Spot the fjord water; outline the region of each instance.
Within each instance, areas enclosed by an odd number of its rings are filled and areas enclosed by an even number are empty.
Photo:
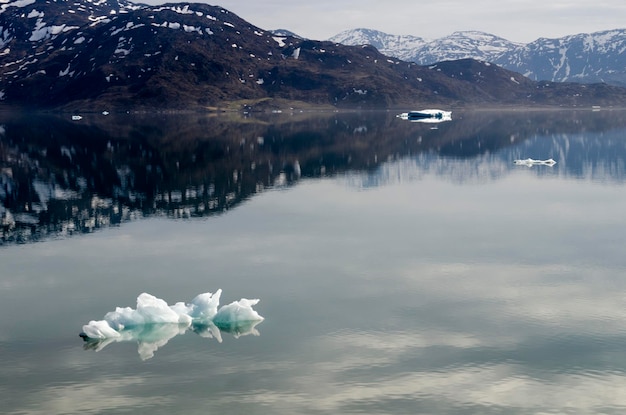
[[[619,414],[626,410],[626,255],[626,112],[616,110],[454,112],[452,121],[436,124],[413,123],[395,118],[394,113],[278,114],[244,118],[170,115],[160,116],[86,114],[78,123],[64,118],[5,115],[0,132],[2,245],[0,249],[0,392],[3,414],[143,413],[300,414],[340,413],[389,414]],[[143,291],[172,304],[220,289],[222,305],[245,298],[260,300],[254,307],[265,319],[249,330],[223,328],[219,332],[151,327],[125,341],[91,345],[78,336],[84,324],[120,307],[133,307]],[[513,159],[555,159],[555,166],[518,166]]]

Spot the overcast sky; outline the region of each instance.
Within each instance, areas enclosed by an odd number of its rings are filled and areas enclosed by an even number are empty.
[[[346,29],[367,28],[379,30],[390,34],[419,36],[428,39],[443,37],[456,31],[477,30],[493,34],[515,42],[530,42],[540,37],[555,38],[572,34],[585,33],[626,27],[626,1],[622,0],[415,0],[314,0],[310,1],[288,0],[223,0],[203,2],[223,7],[262,29],[288,29],[301,36],[316,40],[325,40]],[[153,0],[137,1],[150,4],[161,4],[165,1]]]

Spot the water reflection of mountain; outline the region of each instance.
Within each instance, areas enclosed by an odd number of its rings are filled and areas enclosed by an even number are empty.
[[[440,124],[437,129],[397,119],[395,113],[301,114],[276,114],[247,118],[230,115],[115,115],[87,114],[78,123],[66,117],[3,114],[0,120],[0,215],[2,222],[2,243],[27,242],[53,236],[87,232],[144,216],[161,215],[174,218],[204,216],[222,213],[265,189],[293,184],[303,178],[317,177],[349,171],[370,171],[371,186],[385,181],[379,167],[391,160],[408,160],[421,169],[450,173],[449,169],[457,169],[459,177],[471,177],[491,169],[493,178],[503,174],[512,159],[521,157],[554,158],[559,162],[558,174],[586,177],[596,171],[607,171],[613,181],[624,181],[626,113],[618,111],[529,112],[510,111],[505,113],[473,112],[454,112],[452,122]]]
[[[455,139],[456,135],[452,134],[451,139],[435,149],[401,159],[393,163],[386,163],[376,170],[367,174],[353,174],[348,177],[353,186],[366,188],[406,181],[418,180],[429,175],[435,175],[458,183],[494,180],[516,169],[525,168],[512,165],[512,160],[530,158],[559,160],[555,168],[534,168],[533,173],[542,176],[558,176],[573,179],[585,179],[620,184],[626,180],[626,132],[625,113],[618,111],[601,114],[588,112],[572,112],[556,113],[549,111],[545,113],[517,114],[507,114],[508,120],[502,120],[500,115],[484,121],[485,130],[474,131],[463,138]],[[487,115],[470,114],[472,119]],[[456,127],[465,127],[460,121]]]

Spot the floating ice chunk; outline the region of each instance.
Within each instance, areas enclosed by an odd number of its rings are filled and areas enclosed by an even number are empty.
[[[438,123],[452,120],[451,111],[445,111],[437,109],[424,109],[417,111],[411,111],[399,114],[396,117],[413,122],[432,123]]]
[[[243,298],[239,301],[233,302],[221,308],[213,318],[212,321],[217,328],[231,333],[237,338],[243,335],[250,334],[258,335],[259,334],[254,327],[264,320],[252,307],[258,303],[258,299],[251,300]]]
[[[541,165],[552,166],[556,164],[556,161],[551,158],[546,160],[537,160],[530,158],[526,158],[528,159],[518,159],[514,160],[514,164],[517,165],[524,165],[528,167],[531,167],[535,165]]]
[[[211,294],[210,292],[201,294],[195,297],[191,302],[193,308],[190,313],[194,320],[208,320],[213,318],[217,313],[222,290],[218,289],[215,294]]]
[[[188,326],[191,322],[191,317],[185,313],[180,313],[169,307],[167,303],[163,300],[146,293],[142,293],[137,299],[137,309],[133,309],[129,307],[123,308],[117,307],[115,311],[106,314],[105,319],[113,329],[118,331],[147,324],[183,324]]]
[[[119,307],[105,315],[104,320],[90,322],[82,327],[81,337],[86,341],[85,348],[98,351],[110,343],[124,341],[138,341],[138,353],[144,360],[152,357],[157,349],[163,346],[174,336],[185,333],[190,328],[202,337],[215,338],[218,342],[222,342],[221,331],[232,333],[235,338],[248,334],[260,335],[254,327],[265,319],[252,308],[260,301],[256,299],[251,300],[243,298],[219,309],[219,301],[223,290],[219,289],[214,294],[209,292],[197,295],[190,303],[179,302],[169,306],[165,301],[147,293],[143,293],[138,296],[136,309],[129,307]]]
[[[236,322],[259,321],[264,319],[252,308],[256,304],[261,300],[257,299],[250,300],[243,298],[239,301],[235,301],[221,308],[212,319],[214,323],[218,325],[223,323]]]
[[[83,326],[83,334],[87,337],[97,339],[110,338],[121,337],[120,333],[111,327],[108,322],[104,320],[97,321],[91,320],[88,325]]]

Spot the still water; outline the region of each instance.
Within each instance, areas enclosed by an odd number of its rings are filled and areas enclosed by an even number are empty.
[[[87,114],[79,123],[68,118],[3,115],[0,121],[0,215],[2,222],[0,253],[0,408],[4,414],[342,414],[624,414],[626,403],[626,113],[614,110],[582,111],[453,112],[453,121],[436,124],[412,123],[388,113],[317,114],[277,114],[249,118]],[[148,330],[144,337],[93,346],[78,337],[84,325],[119,307],[135,307],[138,295],[147,292],[172,304],[222,289],[221,305],[244,298],[261,300],[253,308],[266,319],[248,330],[226,330],[203,336],[191,330]],[[555,166],[517,166],[513,159],[555,159]]]

